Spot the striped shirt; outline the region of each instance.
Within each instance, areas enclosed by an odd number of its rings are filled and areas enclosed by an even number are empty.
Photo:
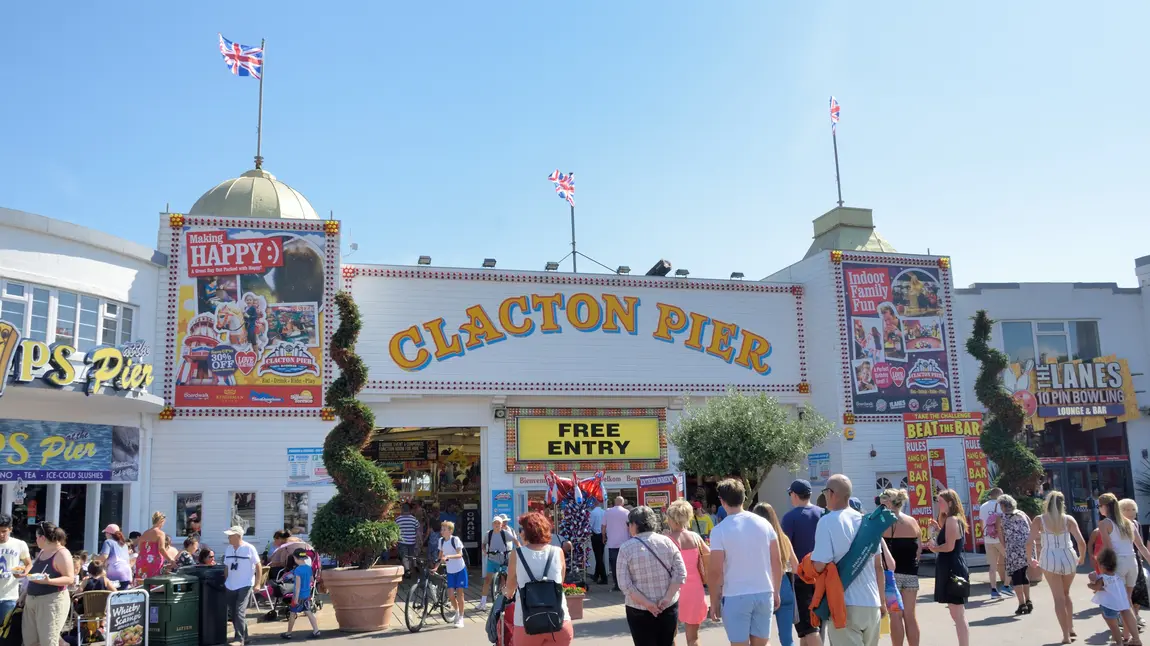
[[[420,524],[418,520],[413,516],[409,514],[404,514],[399,516],[396,520],[400,530],[400,543],[410,545],[414,545],[417,541],[417,536]]]

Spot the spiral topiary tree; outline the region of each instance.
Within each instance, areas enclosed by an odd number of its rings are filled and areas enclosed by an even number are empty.
[[[1001,373],[1009,367],[1009,356],[990,346],[991,332],[994,321],[990,319],[985,310],[979,310],[975,316],[972,334],[966,343],[966,350],[982,363],[975,384],[975,393],[979,401],[988,410],[988,418],[984,421],[980,444],[986,456],[997,465],[999,472],[994,484],[1017,499],[1019,507],[1032,517],[1040,513],[1040,503],[1030,493],[1038,489],[1045,473],[1038,459],[1022,440],[1025,430],[1025,413],[1002,384]]]
[[[339,311],[340,323],[332,338],[330,354],[342,373],[328,388],[325,400],[341,420],[328,434],[324,444],[323,461],[337,489],[336,495],[317,512],[310,538],[317,551],[335,556],[342,565],[352,565],[360,569],[370,568],[383,553],[399,540],[398,526],[385,518],[398,497],[387,473],[364,456],[362,452],[369,442],[374,426],[374,417],[370,409],[356,398],[367,381],[367,367],[354,350],[362,324],[357,306],[349,294],[340,291],[334,298]]]

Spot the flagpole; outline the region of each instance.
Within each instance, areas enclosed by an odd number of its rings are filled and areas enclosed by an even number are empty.
[[[571,226],[571,239],[572,253],[573,273],[577,273],[577,254],[576,249],[575,226],[575,208],[574,204],[570,204]]]
[[[262,53],[261,58],[259,85],[259,95],[257,129],[257,152],[255,158],[255,167],[257,170],[261,169],[263,159],[261,154],[262,138],[262,113],[263,91],[263,82],[266,69],[266,53]],[[261,52],[266,48],[266,39],[261,39]]]
[[[835,167],[836,175],[836,184],[838,195],[838,206],[842,207],[844,203],[842,199],[841,190],[841,185],[839,167],[839,162],[837,148],[837,135],[835,127],[832,124],[832,138],[834,150]]]

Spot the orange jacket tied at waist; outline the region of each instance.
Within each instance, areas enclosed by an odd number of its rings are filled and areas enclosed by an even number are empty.
[[[821,623],[815,611],[825,596],[827,601],[832,621],[835,627],[841,629],[845,627],[847,622],[845,598],[845,590],[834,563],[829,563],[822,572],[817,572],[809,554],[801,561],[797,574],[800,579],[806,583],[815,586],[813,598],[810,606],[807,610],[810,614],[811,625],[817,627]]]

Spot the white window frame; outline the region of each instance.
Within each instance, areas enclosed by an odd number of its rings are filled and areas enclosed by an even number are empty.
[[[998,321],[999,325],[998,334],[999,341],[998,349],[1006,351],[1002,325],[1012,323],[1027,323],[1031,325],[1031,336],[1032,350],[1036,364],[1042,360],[1038,342],[1040,336],[1061,336],[1065,339],[1069,358],[1072,361],[1077,349],[1071,344],[1070,323],[1094,322],[1098,335],[1098,341],[1100,356],[1106,356],[1102,349],[1101,327],[1099,319],[1079,318],[1077,319],[1011,319]],[[1061,331],[1045,330],[1040,332],[1039,325],[1045,325],[1056,324],[1061,326]]]
[[[46,342],[50,344],[61,340],[77,347],[79,342],[81,307],[81,299],[85,297],[97,299],[96,348],[103,345],[104,322],[106,318],[116,320],[116,348],[132,340],[133,336],[139,338],[135,328],[141,309],[135,305],[110,300],[72,290],[56,288],[22,280],[0,279],[0,302],[20,302],[25,306],[24,320],[19,333],[25,338],[30,338],[33,307],[34,307],[34,290],[43,289],[49,292]],[[71,337],[57,336],[59,296],[62,291],[77,296],[75,318],[72,322],[73,333]],[[7,295],[8,284],[17,284],[24,288],[24,296],[20,297]],[[125,310],[131,310],[132,329],[125,331],[123,327]],[[118,313],[114,316],[106,316],[110,304]]]
[[[204,522],[205,497],[203,491],[178,490],[173,493],[173,514],[172,518],[176,519],[177,526],[183,511],[179,505],[181,496],[199,496],[200,500],[200,509],[198,515],[202,533]],[[178,526],[172,528],[174,533],[179,530]],[[188,538],[185,532],[184,538]]]

